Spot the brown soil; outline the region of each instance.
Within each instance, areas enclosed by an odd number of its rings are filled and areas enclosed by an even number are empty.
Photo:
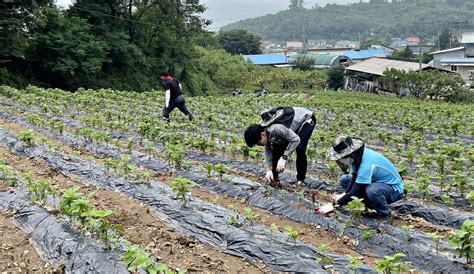
[[[374,255],[370,254],[363,254],[356,252],[353,248],[358,244],[357,241],[350,239],[347,237],[340,239],[334,234],[319,227],[312,225],[302,224],[268,212],[258,208],[250,206],[243,201],[238,199],[226,196],[220,196],[198,187],[194,187],[191,192],[192,196],[208,202],[215,203],[227,208],[234,210],[242,215],[245,208],[251,208],[254,213],[260,215],[255,222],[269,227],[273,224],[277,225],[280,231],[283,231],[285,226],[291,226],[300,233],[298,240],[316,247],[322,244],[328,244],[332,252],[339,254],[348,254],[353,256],[362,257],[364,262],[369,265],[375,265],[376,260]],[[167,184],[171,183],[172,178],[164,175],[154,177],[159,181]]]
[[[8,214],[5,212],[0,212],[0,241],[1,245],[0,252],[0,271],[3,273],[17,273],[34,272],[49,273],[53,272],[53,268],[47,263],[42,260],[29,242],[29,237],[13,225]]]
[[[35,171],[34,179],[46,179],[61,190],[74,185],[81,185],[81,191],[93,191],[97,194],[92,199],[93,204],[102,209],[111,209],[119,214],[111,219],[112,223],[119,224],[124,227],[124,237],[134,243],[138,244],[149,251],[171,267],[201,272],[230,272],[234,273],[241,272],[250,273],[269,272],[261,262],[254,266],[241,258],[226,254],[219,250],[208,245],[203,244],[190,237],[181,235],[168,228],[163,221],[156,218],[148,207],[133,200],[117,192],[100,190],[91,185],[87,185],[72,176],[66,176],[49,168],[42,162],[23,158],[9,153],[4,147],[0,146],[0,154],[4,154],[4,158],[9,166],[21,172]]]

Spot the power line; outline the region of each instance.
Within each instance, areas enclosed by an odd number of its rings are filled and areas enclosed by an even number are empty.
[[[132,19],[120,17],[104,13],[94,11],[82,8],[80,7],[72,6],[69,8],[73,9],[84,10],[82,11],[91,12],[89,13],[100,15],[114,18],[124,20],[133,22],[147,25],[157,27],[163,27],[161,26],[150,23]]]

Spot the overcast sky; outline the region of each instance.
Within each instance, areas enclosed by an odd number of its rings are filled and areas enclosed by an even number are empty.
[[[201,0],[201,3],[205,4],[208,9],[204,15],[204,18],[213,20],[212,29],[220,27],[229,23],[235,22],[242,19],[251,18],[267,14],[275,13],[279,11],[287,9],[290,0]],[[305,0],[305,3],[308,8],[313,7],[316,3],[322,7],[328,3],[333,3],[342,4],[359,2],[359,0]],[[71,4],[72,0],[57,0],[56,3],[62,7],[66,7]]]

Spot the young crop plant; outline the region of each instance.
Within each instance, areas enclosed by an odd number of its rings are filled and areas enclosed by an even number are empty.
[[[431,233],[427,233],[427,235],[429,235],[435,242],[435,247],[436,253],[440,253],[439,252],[440,243],[443,238],[443,236],[438,234],[437,232],[433,232]]]
[[[470,203],[471,204],[470,207],[474,206],[474,189],[473,191],[469,191],[471,192],[466,196],[466,198]]]
[[[165,148],[166,150],[165,155],[165,159],[171,164],[173,164],[174,169],[173,173],[178,169],[180,168],[183,163],[184,159],[184,146],[181,144],[171,145],[173,144],[168,144]]]
[[[275,232],[278,231],[279,227],[274,223],[273,222],[269,228],[270,232],[271,243],[273,239],[273,237]]]
[[[237,216],[231,216],[229,220],[230,224],[236,227],[241,227],[242,225],[238,220]]]
[[[333,263],[334,262],[334,258],[333,258],[328,255],[329,249],[329,245],[327,244],[321,244],[318,248],[320,252],[320,256],[322,257],[316,259],[315,262],[325,267],[329,264]]]
[[[94,233],[97,233],[100,237],[106,241],[106,245],[110,250],[110,242],[114,242],[114,238],[123,230],[120,226],[116,225],[112,225],[107,218],[115,214],[112,210],[100,210],[95,208],[91,208],[91,209],[87,211],[83,214],[86,219],[86,221],[84,225],[86,229]]]
[[[351,214],[351,219],[358,221],[360,217],[361,217],[365,210],[365,205],[363,201],[363,198],[360,198],[353,196],[350,198],[352,199],[345,207],[345,209],[349,211]]]
[[[474,246],[473,242],[474,232],[474,220],[465,220],[460,229],[456,234],[449,238],[448,247],[457,251],[459,257],[465,257],[468,264],[471,263],[471,260],[474,256]]]
[[[86,219],[85,213],[91,210],[92,206],[89,201],[89,197],[93,195],[93,193],[88,195],[86,198],[82,193],[78,192],[80,186],[73,186],[64,191],[60,199],[59,205],[59,209],[62,214],[75,218],[84,226]]]
[[[355,256],[347,255],[349,262],[346,266],[349,269],[354,271],[354,273],[357,273],[357,270],[361,267],[363,263],[362,262],[359,258]]]
[[[185,178],[175,177],[173,181],[170,186],[173,192],[177,194],[177,199],[180,199],[184,207],[185,205],[186,207],[186,195],[191,191],[193,186],[192,185],[189,179]]]
[[[251,225],[253,228],[253,225],[256,220],[259,216],[259,215],[254,212],[253,211],[251,208],[245,207],[244,210],[244,215],[246,219]]]
[[[53,194],[57,192],[55,190],[53,187],[48,181],[44,180],[41,180],[37,181],[32,181],[27,183],[27,186],[28,190],[31,194],[32,201],[36,202],[40,202],[41,204],[45,203],[49,194]]]
[[[414,226],[412,225],[403,225],[402,227],[403,233],[405,237],[405,240],[408,242],[410,239],[410,233],[414,228]]]
[[[220,181],[222,182],[223,181],[223,177],[227,172],[229,168],[225,165],[221,163],[217,163],[219,164],[214,165],[214,170],[218,173]]]
[[[208,178],[211,178],[212,177],[212,173],[214,169],[214,165],[211,163],[206,163],[204,166],[204,168],[206,172]]]
[[[376,231],[377,230],[367,229],[366,231],[365,229],[362,235],[363,239],[367,239],[371,238]]]
[[[292,227],[290,226],[285,226],[284,229],[284,233],[288,236],[287,240],[288,240],[292,239],[296,245],[296,240],[299,235],[299,232]]]
[[[380,273],[387,274],[397,274],[408,271],[409,270],[411,266],[410,262],[402,261],[402,260],[405,256],[405,254],[401,253],[396,253],[395,255],[391,256],[385,256],[384,259],[378,262],[375,267],[376,271]]]
[[[14,187],[19,184],[19,179],[17,175],[10,169],[5,165],[4,164],[0,164],[0,180],[2,180],[5,185],[10,187]]]
[[[133,272],[139,272],[140,269],[147,273],[154,274],[161,273],[159,274],[165,273],[163,274],[174,273],[166,264],[159,263],[152,259],[149,254],[138,246],[139,245],[133,244],[135,245],[129,245],[124,254],[123,259],[127,266],[127,270]]]
[[[19,138],[20,140],[25,146],[30,147],[34,145],[35,141],[35,136],[33,130],[29,129],[30,130],[27,130],[19,132]]]

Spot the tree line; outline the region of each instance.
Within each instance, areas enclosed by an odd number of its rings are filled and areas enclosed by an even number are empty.
[[[431,39],[438,36],[438,33],[448,28],[457,33],[460,27],[456,23],[463,22],[464,29],[470,26],[464,23],[470,23],[474,17],[474,1],[464,1],[419,0],[405,3],[380,4],[374,3],[358,3],[347,5],[328,4],[324,7],[316,6],[310,9],[305,9],[293,1],[290,3],[292,8],[278,13],[240,21],[223,27],[222,30],[237,29],[245,29],[261,36],[265,39],[271,39],[279,41],[315,39],[348,39],[356,41],[363,41],[374,36],[382,38],[386,42],[390,42],[391,38],[398,37],[402,38],[411,35],[421,35],[425,39]]]

